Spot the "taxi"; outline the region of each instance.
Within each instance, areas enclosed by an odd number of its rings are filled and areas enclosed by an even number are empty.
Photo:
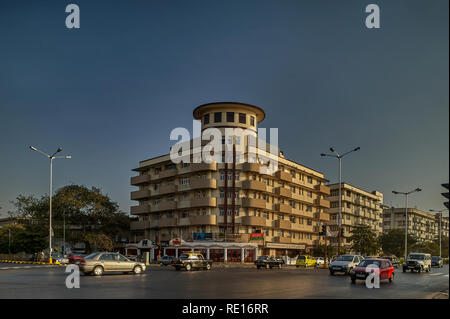
[[[316,259],[308,255],[300,255],[299,257],[298,255],[296,262],[296,266],[297,268],[301,266],[306,268],[309,267],[314,267],[318,264],[317,263]]]

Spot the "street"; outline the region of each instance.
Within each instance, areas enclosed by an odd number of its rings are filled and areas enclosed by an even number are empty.
[[[444,268],[433,268],[430,273],[403,273],[400,268],[396,270],[394,282],[382,281],[379,289],[367,289],[363,280],[352,285],[348,276],[340,275],[330,276],[327,269],[297,268],[288,265],[281,269],[262,269],[240,266],[227,268],[216,266],[210,271],[176,271],[172,268],[151,266],[141,275],[107,274],[101,277],[80,275],[80,288],[66,289],[65,280],[69,274],[65,272],[65,267],[51,266],[4,264],[0,263],[0,298],[79,298],[162,299],[193,299],[200,298],[243,299],[247,298],[262,299],[266,298],[285,299],[320,298],[360,299],[432,298],[444,290],[448,296],[449,280],[449,268],[447,264]]]

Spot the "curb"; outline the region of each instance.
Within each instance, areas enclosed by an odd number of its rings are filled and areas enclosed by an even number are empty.
[[[51,263],[51,264],[47,262],[41,262],[25,261],[7,260],[0,260],[0,263],[6,263],[23,264],[31,264],[48,265],[63,266],[65,265],[58,263],[60,262]]]

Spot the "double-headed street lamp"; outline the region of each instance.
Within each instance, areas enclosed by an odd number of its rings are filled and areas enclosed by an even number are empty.
[[[47,154],[48,153],[43,152],[32,146],[28,147],[34,151],[40,153],[50,159],[50,181],[49,202],[49,263],[52,263],[52,209],[52,166],[53,160],[58,158],[63,159],[69,159],[72,157],[70,156],[54,156],[58,153],[62,151],[62,148],[58,148],[56,152],[51,155]]]
[[[418,188],[416,188],[416,189],[409,192],[403,192],[393,191],[391,192],[397,195],[405,195],[405,253],[404,251],[405,256],[404,257],[406,261],[407,257],[407,244],[408,224],[408,195],[413,193],[422,191],[422,189]]]
[[[435,212],[439,214],[439,255],[441,258],[441,240],[442,224],[442,213],[446,211],[448,211],[448,209],[438,210],[430,209],[430,212]]]
[[[339,204],[338,225],[338,250],[337,254],[340,255],[341,239],[342,216],[341,194],[342,182],[342,180],[341,182],[342,176],[341,177],[342,169],[342,158],[347,155],[353,152],[361,150],[360,149],[360,147],[356,147],[356,148],[341,155],[335,151],[332,147],[330,147],[330,151],[336,154],[324,154],[326,153],[319,154],[323,157],[333,157],[338,159],[339,161]]]

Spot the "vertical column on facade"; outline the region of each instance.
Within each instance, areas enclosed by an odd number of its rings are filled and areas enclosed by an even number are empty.
[[[175,248],[175,257],[178,258],[178,248]]]
[[[163,254],[165,257],[166,253],[166,248],[164,248],[163,250]]]
[[[210,248],[207,248],[207,254],[206,259],[208,259],[209,261],[210,257]]]
[[[241,263],[245,262],[244,261],[244,248],[241,248]]]
[[[227,248],[224,248],[224,262],[227,262]]]
[[[155,255],[154,248],[151,248],[150,251],[150,260],[154,260],[155,259]]]
[[[257,258],[257,254],[258,256],[257,252],[258,254],[258,248],[255,248],[254,258],[256,261]]]

